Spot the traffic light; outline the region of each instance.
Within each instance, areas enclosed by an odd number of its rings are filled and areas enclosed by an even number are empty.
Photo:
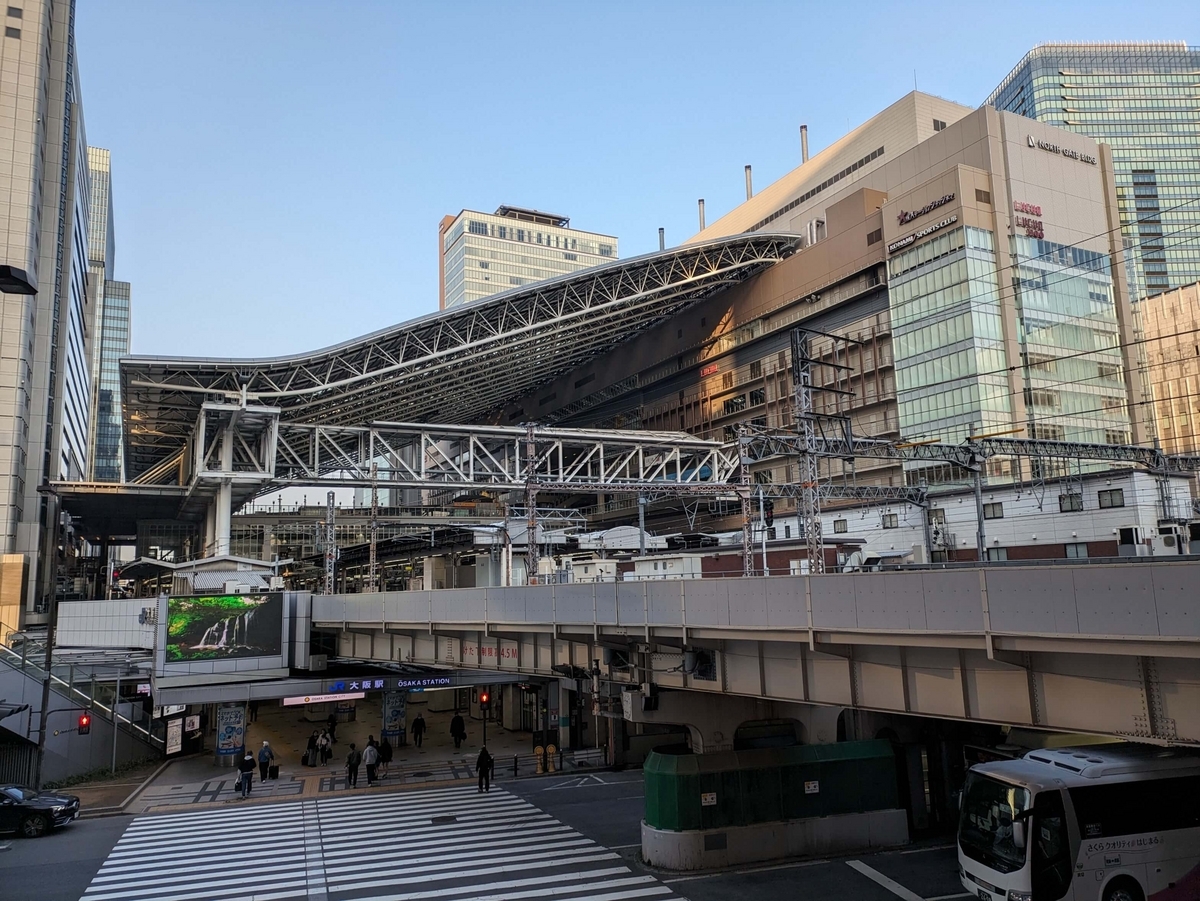
[[[90,713],[80,713],[78,720],[78,725],[77,730],[79,735],[86,735],[90,733],[91,717]]]
[[[490,708],[490,691],[484,689],[479,694],[479,704],[481,711],[488,711]]]
[[[764,503],[763,514],[764,512],[764,523],[767,528],[772,527],[774,520],[774,505],[772,500],[766,500]]]

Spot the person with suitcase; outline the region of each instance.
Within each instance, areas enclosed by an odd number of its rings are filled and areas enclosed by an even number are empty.
[[[253,756],[249,751],[245,751],[243,758],[238,763],[238,778],[236,784],[237,788],[240,789],[242,799],[246,799],[250,794],[255,766],[255,761]]]
[[[258,754],[258,761],[260,773],[260,779],[265,782],[268,778],[272,762],[275,758],[273,751],[270,747],[269,742],[264,740]],[[275,766],[276,773],[278,768]]]
[[[318,732],[314,729],[307,742],[306,750],[303,762],[305,766],[312,767],[316,767],[318,762]]]

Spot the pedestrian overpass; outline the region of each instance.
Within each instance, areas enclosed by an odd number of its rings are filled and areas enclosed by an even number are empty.
[[[676,709],[705,749],[729,747],[734,728],[768,703],[833,707],[1119,737],[1169,744],[1200,744],[1200,562],[1089,562],[1085,564],[944,568],[878,573],[596,583],[312,596],[312,626],[339,633],[340,656],[549,676],[568,667],[590,672],[599,660],[601,682],[627,689],[625,701],[666,688],[688,690],[671,696],[689,702]]]

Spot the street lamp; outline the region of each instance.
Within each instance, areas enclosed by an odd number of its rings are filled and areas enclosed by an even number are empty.
[[[7,265],[0,265],[0,292],[12,294],[31,295],[37,295],[37,290],[30,282],[27,274],[24,270]]]

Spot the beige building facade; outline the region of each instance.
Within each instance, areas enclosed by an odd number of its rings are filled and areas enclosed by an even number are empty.
[[[1163,451],[1170,454],[1200,454],[1200,282],[1146,298],[1141,305],[1147,352],[1149,378],[1152,386],[1158,434]]]
[[[987,433],[1114,444],[1145,443],[1150,435],[1145,417],[1130,414],[1143,389],[1126,338],[1133,330],[1108,149],[1078,135],[987,107],[972,111],[923,95],[909,95],[791,174],[717,221],[693,240],[757,228],[797,232],[800,251],[751,281],[718,294],[686,313],[619,347],[609,359],[584,366],[498,412],[499,422],[537,421],[684,430],[712,438],[733,438],[741,421],[779,428],[792,422],[790,332],[796,324],[859,342],[836,353],[845,375],[817,365],[815,381],[850,393],[817,393],[817,408],[847,414],[857,435],[952,443]],[[853,476],[860,485],[954,482],[964,474],[928,465],[909,469],[861,460]],[[995,459],[987,476],[1000,483],[1033,476],[1030,464]],[[853,155],[872,145],[884,153],[830,183]],[[833,363],[833,341],[815,335],[811,353]],[[786,462],[774,462],[764,480],[792,480]],[[799,199],[790,211],[761,227],[760,222]],[[899,136],[880,141],[883,130]]]

